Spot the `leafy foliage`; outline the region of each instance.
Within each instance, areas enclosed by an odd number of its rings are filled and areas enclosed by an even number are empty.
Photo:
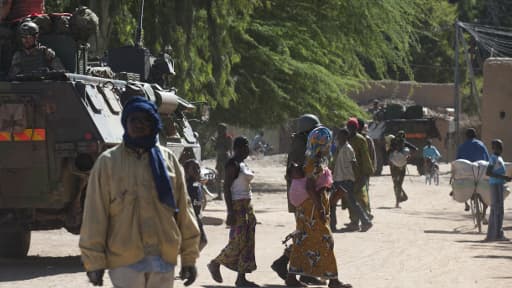
[[[450,25],[455,13],[454,7],[442,0],[324,0],[320,1],[298,0],[209,0],[201,1],[179,0],[146,0],[144,18],[144,44],[154,54],[169,50],[175,60],[176,77],[172,80],[180,95],[191,101],[207,101],[213,108],[212,123],[220,121],[255,128],[278,125],[303,113],[316,113],[328,125],[339,123],[350,116],[366,116],[347,95],[349,91],[361,88],[362,83],[368,79],[414,79],[416,73],[422,80],[445,80],[451,77],[447,71],[439,70],[433,73],[421,68],[426,63],[431,66],[442,66],[450,57]],[[47,9],[69,11],[78,4],[85,4],[94,9],[102,20],[99,48],[133,44],[140,1],[132,0],[46,0]]]
[[[412,55],[413,61],[411,65],[413,70],[414,79],[419,82],[432,82],[437,83],[452,82],[454,74],[453,69],[453,62],[454,56],[453,43],[455,35],[454,28],[456,17],[456,7],[443,0],[438,0],[434,1],[428,1],[425,3],[424,16],[417,28],[419,37],[418,38],[419,45],[413,49]]]
[[[400,1],[396,0],[374,1],[293,1],[275,0],[266,2],[255,10],[248,27],[243,33],[236,35],[237,49],[242,56],[241,62],[233,68],[239,101],[232,103],[229,109],[218,111],[217,116],[228,122],[233,119],[254,127],[269,126],[281,123],[286,119],[298,116],[303,113],[313,113],[319,115],[322,121],[330,125],[339,123],[350,116],[365,116],[351,100],[346,96],[348,91],[360,88],[359,80],[370,78],[379,79],[402,73],[412,78],[412,71],[409,65],[411,48],[417,45],[417,33],[414,28],[423,12],[420,4],[424,1]],[[245,112],[251,106],[249,116]]]

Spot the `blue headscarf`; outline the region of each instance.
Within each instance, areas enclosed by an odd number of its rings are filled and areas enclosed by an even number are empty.
[[[307,176],[316,176],[323,172],[323,169],[326,165],[330,156],[330,152],[332,140],[332,132],[327,128],[323,126],[319,126],[313,130],[308,134],[307,144],[305,156],[305,160],[304,169]]]
[[[165,204],[178,211],[175,201],[171,181],[167,172],[165,161],[159,147],[156,145],[158,141],[158,133],[162,127],[162,123],[158,113],[156,105],[142,97],[137,96],[130,99],[124,106],[121,118],[122,125],[125,131],[123,135],[123,141],[127,146],[146,150],[149,152],[149,159],[154,181],[160,202]],[[153,121],[153,126],[150,135],[143,137],[131,138],[127,132],[127,122],[128,116],[135,112],[145,112],[150,115]]]

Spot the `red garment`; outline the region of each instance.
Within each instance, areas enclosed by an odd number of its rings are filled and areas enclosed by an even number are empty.
[[[39,15],[44,13],[44,0],[13,0],[12,3],[11,9],[7,18],[8,21],[17,21],[22,19],[28,16],[32,16]]]
[[[359,123],[357,119],[357,118],[352,117],[348,119],[346,126],[350,126],[352,125],[356,127],[357,130],[359,127]]]

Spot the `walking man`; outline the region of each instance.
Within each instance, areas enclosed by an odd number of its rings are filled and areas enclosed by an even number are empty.
[[[393,182],[395,198],[396,200],[395,208],[400,208],[400,203],[408,200],[408,197],[403,188],[403,182],[405,177],[406,171],[407,162],[409,157],[412,152],[417,150],[418,148],[412,144],[405,140],[405,131],[398,131],[396,136],[391,140],[389,155],[389,160],[390,170]]]
[[[355,198],[368,214],[371,219],[368,195],[366,191],[366,185],[370,175],[372,175],[374,171],[368,148],[368,144],[364,136],[358,133],[359,123],[356,118],[350,118],[347,122],[347,128],[349,131],[349,143],[354,150],[356,156],[357,168],[354,172],[355,177],[354,188],[354,192]],[[347,226],[348,231],[359,231],[359,225],[360,220],[357,212],[349,206],[349,212],[350,222]]]
[[[225,166],[231,154],[232,141],[232,137],[227,134],[227,125],[223,123],[219,123],[217,126],[217,136],[215,139],[216,161],[216,169],[217,173],[216,182],[216,188],[218,196],[213,200],[223,200],[223,181],[225,177]]]
[[[337,139],[338,139],[338,147],[335,160],[334,161],[334,172],[333,170],[334,186],[335,190],[340,190],[346,193],[346,198],[348,201],[349,207],[351,207],[361,221],[361,231],[365,232],[372,227],[372,224],[367,213],[356,199],[354,193],[354,183],[355,179],[354,172],[357,168],[357,162],[354,150],[348,142],[349,133],[348,129],[344,128],[339,131]],[[331,210],[330,226],[332,231],[336,231],[336,204],[338,200],[336,196],[337,192],[334,192],[329,201],[330,202]]]
[[[180,253],[182,268],[180,274],[181,279],[187,280],[184,284],[188,286],[194,282],[197,274],[195,264],[199,254],[199,230],[187,191],[183,171],[176,157],[172,152],[157,144],[158,133],[162,126],[156,106],[142,97],[134,97],[126,103],[122,113],[121,119],[124,130],[123,142],[100,155],[91,171],[86,193],[85,206],[79,244],[85,269],[90,282],[96,286],[102,286],[104,270],[108,269],[114,288],[173,288],[174,270],[177,263],[177,257]]]
[[[511,177],[506,176],[506,172],[505,163],[501,156],[503,149],[503,142],[499,139],[493,139],[492,144],[493,154],[490,158],[488,167],[486,173],[489,177],[489,182],[491,190],[491,208],[487,233],[485,241],[509,241],[509,239],[504,236],[503,228],[504,208],[504,183],[512,180]]]

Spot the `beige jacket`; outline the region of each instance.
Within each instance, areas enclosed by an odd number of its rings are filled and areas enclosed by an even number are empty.
[[[175,213],[171,208],[159,201],[150,166],[148,152],[140,155],[128,148],[123,143],[101,154],[91,171],[86,193],[85,206],[79,244],[82,254],[82,260],[87,271],[115,268],[132,264],[146,256],[159,255],[168,263],[177,264],[177,254],[181,254],[181,262],[183,266],[194,264],[199,255],[198,245],[200,233],[186,188],[183,171],[175,155],[165,148],[160,146],[171,180],[175,199],[179,212]]]

